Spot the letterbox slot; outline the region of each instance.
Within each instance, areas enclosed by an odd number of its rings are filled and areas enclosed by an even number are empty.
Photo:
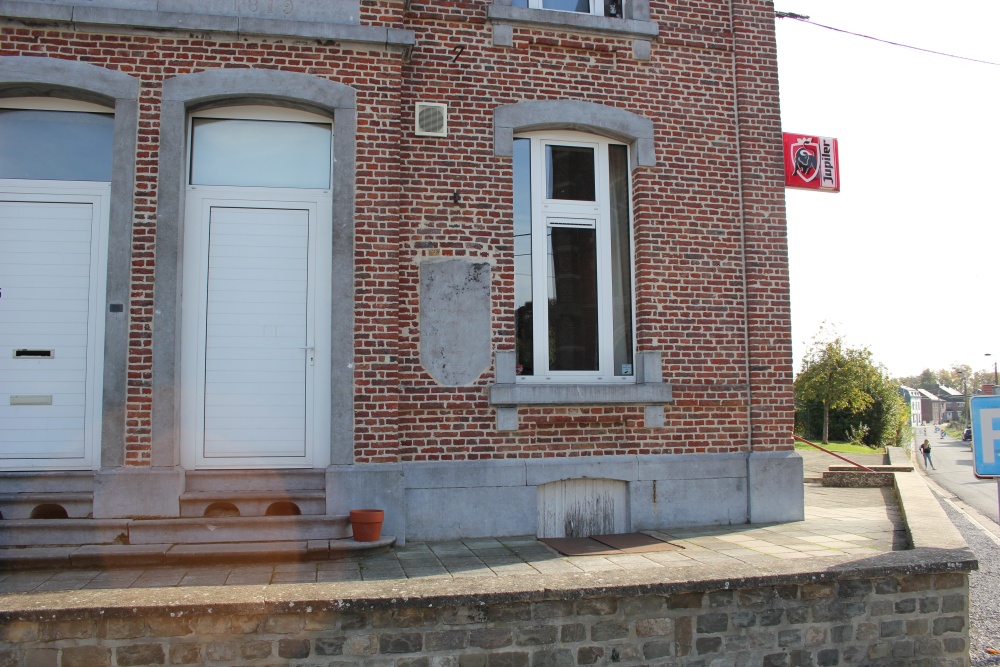
[[[53,403],[53,399],[52,395],[12,395],[10,398],[10,405],[15,406],[51,406]]]
[[[33,359],[54,358],[54,350],[48,349],[49,350],[41,349],[18,349],[14,351],[14,358],[29,358]]]

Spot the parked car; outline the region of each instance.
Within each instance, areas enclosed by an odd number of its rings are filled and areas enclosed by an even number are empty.
[[[972,431],[971,427],[969,427],[964,430],[963,437],[962,436],[963,441],[971,441],[972,439]]]

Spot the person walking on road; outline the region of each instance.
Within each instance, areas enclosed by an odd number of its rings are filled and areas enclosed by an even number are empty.
[[[929,440],[925,438],[923,442],[919,448],[923,456],[923,460],[925,471],[929,465],[931,468],[936,470],[936,468],[933,464],[931,457],[931,446]]]

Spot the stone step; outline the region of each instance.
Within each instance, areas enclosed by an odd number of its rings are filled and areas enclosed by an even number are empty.
[[[0,522],[0,547],[28,546],[43,547],[98,545],[204,544],[211,543],[280,542],[341,539],[353,537],[348,516],[324,516],[235,517],[231,518],[179,518],[148,520],[116,519],[47,519],[7,520]]]
[[[50,472],[0,472],[0,488],[6,494],[31,493],[92,493],[94,489],[94,471],[52,471]]]
[[[208,508],[213,504],[222,503],[231,504],[237,508],[241,517],[266,516],[269,509],[278,504],[293,503],[302,515],[324,515],[326,511],[326,495],[324,490],[228,491],[188,491],[180,496],[181,517],[204,517]]]
[[[20,519],[31,519],[33,511],[41,505],[57,505],[66,510],[67,518],[86,518],[92,515],[93,507],[93,494],[86,492],[51,492],[47,493],[27,492],[20,493],[0,493],[0,517],[5,520]]]
[[[209,470],[189,471],[185,472],[185,492],[214,492],[218,493],[236,491],[260,492],[271,491],[326,491],[326,474],[324,470],[309,469],[305,470],[258,470]]]
[[[858,488],[892,487],[894,483],[894,476],[892,472],[868,472],[859,469],[850,471],[828,471],[823,473],[822,480],[822,486],[827,487]]]
[[[130,544],[196,544],[219,543],[298,541],[348,538],[353,536],[348,516],[303,516],[246,517],[158,519],[130,521],[128,535]]]
[[[130,520],[126,519],[19,519],[0,521],[0,547],[25,546],[33,547],[50,546],[77,546],[95,544],[109,545],[128,542]]]
[[[387,551],[397,542],[394,536],[383,536],[378,542],[357,542],[351,539],[267,542],[215,543],[192,545],[160,544],[138,545],[88,545],[73,547],[0,548],[0,570],[16,570],[46,568],[87,568],[171,566],[231,563],[333,560],[363,553],[378,553]]]
[[[914,466],[910,465],[867,465],[866,467],[876,472],[912,472]],[[866,472],[855,466],[847,465],[829,465],[829,471],[836,472]]]

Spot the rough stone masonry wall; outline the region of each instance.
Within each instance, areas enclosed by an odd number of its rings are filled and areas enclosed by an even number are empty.
[[[584,665],[736,665],[775,667],[857,665],[968,666],[968,577],[965,571],[838,579],[816,574],[812,583],[780,583],[755,587],[651,593],[652,586],[640,586],[579,598],[579,592],[487,595],[447,601],[411,597],[362,602],[333,601],[262,604],[100,609],[38,613],[7,613],[1,616],[0,666],[9,667],[97,667],[155,665],[359,665],[405,667],[549,667]]]

